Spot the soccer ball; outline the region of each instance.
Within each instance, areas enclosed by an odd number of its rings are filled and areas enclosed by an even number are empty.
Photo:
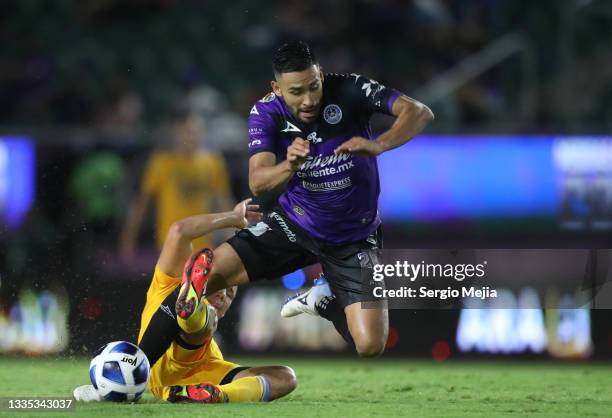
[[[135,402],[141,397],[146,388],[150,373],[150,366],[147,358],[143,351],[136,345],[125,341],[117,341],[106,344],[97,350],[94,357],[91,361],[89,370],[91,382],[102,399],[117,402],[130,401]]]

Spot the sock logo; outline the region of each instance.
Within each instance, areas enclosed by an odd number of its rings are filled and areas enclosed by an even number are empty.
[[[336,297],[332,295],[333,296],[326,296],[322,297],[320,301],[317,303],[316,308],[319,311],[325,311],[330,303],[334,300],[335,300]]]

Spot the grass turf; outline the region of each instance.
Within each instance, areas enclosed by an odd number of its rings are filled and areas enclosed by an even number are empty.
[[[75,412],[0,412],[0,416],[22,417],[33,416],[134,417],[138,416],[157,417],[314,417],[396,417],[400,416],[423,417],[545,417],[612,416],[611,364],[579,364],[520,362],[483,362],[451,361],[440,363],[396,359],[362,360],[297,359],[244,359],[243,363],[252,365],[285,364],[294,368],[298,376],[299,388],[286,398],[267,404],[180,405],[157,402],[149,392],[138,404],[115,404],[111,403],[77,404]],[[0,397],[70,397],[74,387],[88,382],[88,359],[37,359],[0,357]]]

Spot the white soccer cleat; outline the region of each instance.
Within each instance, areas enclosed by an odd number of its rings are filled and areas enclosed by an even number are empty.
[[[316,316],[321,316],[316,308],[325,309],[328,303],[335,299],[328,282],[322,274],[319,278],[315,279],[314,284],[310,289],[302,293],[297,294],[287,299],[281,308],[281,317],[292,317],[304,313]]]
[[[91,385],[83,385],[78,387],[74,389],[73,394],[76,401],[87,402],[101,401],[102,399],[98,392],[94,387],[95,386]]]

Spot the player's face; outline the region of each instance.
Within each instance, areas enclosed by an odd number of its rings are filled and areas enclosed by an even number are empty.
[[[198,115],[194,114],[181,121],[177,122],[174,126],[174,135],[176,148],[180,151],[187,153],[194,152],[203,136],[204,128],[204,120]]]
[[[232,303],[235,293],[235,288],[223,289],[216,292],[206,297],[210,305],[214,307],[217,313],[218,318],[221,319],[226,313]]]
[[[271,82],[275,94],[283,97],[285,102],[291,111],[297,118],[303,122],[308,123],[314,122],[319,116],[321,108],[323,89],[322,90],[323,78],[322,71],[318,65],[314,65],[307,69],[299,72],[291,72],[279,74],[277,80]]]

